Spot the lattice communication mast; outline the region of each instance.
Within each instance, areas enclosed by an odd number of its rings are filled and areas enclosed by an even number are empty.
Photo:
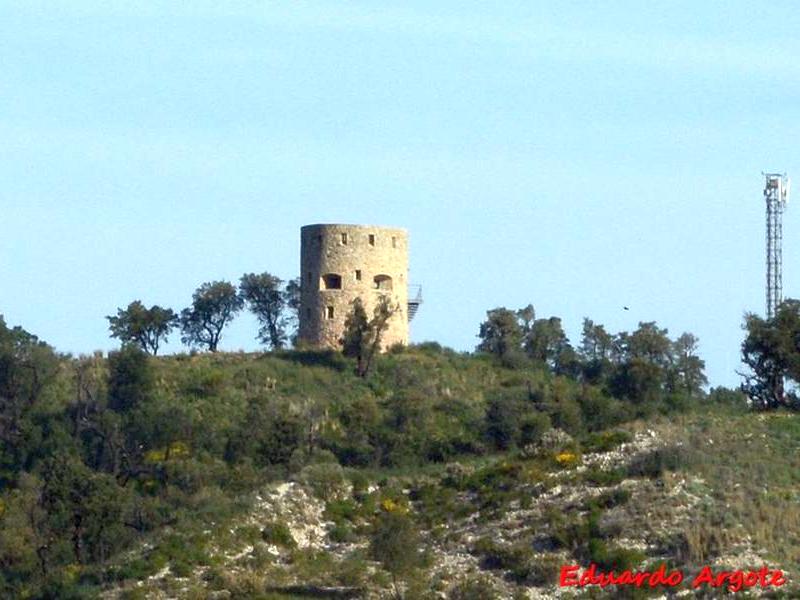
[[[765,173],[765,184],[764,195],[766,202],[766,316],[768,320],[774,317],[778,306],[782,301],[782,215],[788,201],[790,183],[785,174]]]

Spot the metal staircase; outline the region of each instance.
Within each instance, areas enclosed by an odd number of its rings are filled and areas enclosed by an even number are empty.
[[[407,313],[408,317],[408,322],[412,321],[423,301],[422,296],[422,290],[421,285],[409,285]]]

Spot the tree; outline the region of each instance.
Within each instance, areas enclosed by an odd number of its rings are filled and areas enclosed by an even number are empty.
[[[636,331],[627,336],[625,350],[628,358],[637,358],[658,366],[665,368],[671,365],[673,345],[668,336],[668,330],[659,328],[655,322],[640,322]]]
[[[569,362],[573,362],[574,352],[562,327],[560,317],[551,317],[547,319],[538,319],[534,321],[524,341],[525,349],[529,356],[535,360],[546,363],[557,372]]]
[[[121,520],[127,495],[111,476],[94,472],[75,457],[64,455],[58,455],[45,460],[42,469],[42,485],[38,503],[46,518],[38,524],[45,538],[60,538],[65,541],[69,540],[74,562],[80,564],[91,561],[102,561],[109,557],[127,536]]]
[[[507,450],[516,444],[519,438],[520,427],[523,415],[530,410],[530,405],[526,406],[524,402],[519,398],[519,394],[512,391],[501,390],[488,399],[486,411],[486,434],[496,450]]]
[[[174,311],[155,305],[147,309],[141,301],[137,300],[130,303],[126,309],[117,309],[117,316],[107,316],[111,337],[118,338],[124,344],[131,343],[137,345],[146,352],[157,356],[159,346],[161,341],[167,342],[167,337],[178,322],[178,318]]]
[[[587,361],[599,361],[609,359],[612,349],[613,337],[607,332],[602,324],[597,325],[590,319],[584,317],[580,350],[580,354],[583,359]]]
[[[528,304],[527,306],[516,311],[517,318],[520,325],[521,333],[525,336],[530,332],[532,325],[535,320],[535,310],[532,304]]]
[[[590,319],[584,318],[581,344],[579,351],[579,355],[583,363],[583,375],[585,380],[590,383],[597,383],[605,377],[610,369],[613,344],[613,336],[606,331],[603,325],[597,325]]]
[[[748,334],[742,344],[742,359],[748,370],[741,374],[745,380],[741,388],[748,396],[755,407],[762,409],[774,409],[782,406],[797,405],[798,399],[796,393],[784,390],[784,380],[788,378],[796,384],[800,381],[800,300],[788,299],[777,308],[775,316],[771,319],[765,319],[753,314],[746,314],[744,327]]]
[[[283,292],[285,305],[289,312],[287,319],[287,327],[292,329],[292,333],[291,338],[292,344],[296,344],[297,330],[299,323],[299,315],[301,304],[301,286],[299,277],[288,281]]]
[[[286,294],[282,291],[283,281],[279,278],[265,272],[260,274],[251,273],[243,275],[240,281],[240,295],[251,311],[257,318],[261,326],[258,332],[257,339],[273,349],[281,349],[285,344],[287,339],[286,330],[286,319],[284,315],[284,310],[286,306]]]
[[[520,316],[519,312],[514,312],[504,307],[500,307],[487,311],[487,319],[481,324],[478,336],[481,340],[477,347],[477,351],[490,353],[502,359],[514,352],[519,350],[523,334],[519,320]],[[527,323],[532,317],[534,308],[530,307],[530,318],[523,321]],[[523,319],[529,316],[526,312]]]
[[[673,343],[669,338],[667,329],[661,329],[653,322],[640,322],[637,330],[630,334],[623,332],[617,335],[611,352],[616,364],[615,372],[610,383],[615,395],[626,398],[638,404],[650,404],[660,400],[668,386],[673,366]]]
[[[705,365],[704,361],[696,355],[699,339],[689,332],[683,334],[673,342],[673,353],[674,361],[671,387],[676,391],[682,391],[691,397],[699,395],[707,381],[704,371]]]
[[[205,346],[211,353],[216,351],[223,329],[243,307],[243,300],[237,293],[236,288],[229,282],[223,281],[207,282],[199,287],[193,295],[192,307],[182,310],[180,318],[183,344],[197,346]]]
[[[20,327],[8,328],[0,314],[0,488],[5,474],[3,467],[8,465],[13,472],[17,472],[24,463],[22,453],[36,449],[25,441],[38,426],[31,422],[31,415],[42,397],[46,388],[55,377],[59,366],[58,356],[50,346]]]
[[[356,372],[359,377],[365,378],[369,372],[375,355],[380,349],[381,338],[389,326],[389,320],[399,308],[392,305],[388,296],[381,296],[376,304],[372,319],[368,320],[367,315],[360,298],[356,298],[352,303],[353,308],[345,319],[345,326],[343,335],[340,341],[343,347],[343,354],[357,361]]]
[[[412,520],[404,511],[397,509],[384,512],[377,519],[370,542],[370,554],[373,559],[379,561],[386,571],[390,573],[392,577],[395,598],[401,600],[402,596],[397,585],[397,579],[405,577],[423,563],[419,552],[420,538]]]
[[[127,346],[118,351],[109,353],[108,360],[108,407],[112,410],[119,413],[126,413],[139,406],[152,396],[155,380],[151,364],[146,353],[134,346]]]

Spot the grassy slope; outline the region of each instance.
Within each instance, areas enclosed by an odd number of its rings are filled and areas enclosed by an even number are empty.
[[[687,414],[627,424],[630,434],[652,430],[661,454],[632,445],[625,451],[638,452],[601,466],[587,442],[571,450],[585,453],[579,465],[560,465],[551,454],[525,459],[514,453],[448,459],[463,465],[463,474],[454,478],[452,465],[373,467],[346,471],[351,479],[378,485],[376,491],[351,493],[341,501],[308,499],[326,505],[329,534],[338,541],[326,540],[322,549],[279,547],[277,558],[268,552],[259,525],[273,516],[262,511],[254,521],[254,497],[243,489],[241,501],[174,531],[159,532],[147,542],[161,552],[134,552],[127,562],[140,561],[141,570],[129,570],[132,580],[160,571],[166,576],[135,591],[129,585],[126,595],[134,597],[165,589],[178,596],[203,597],[208,589],[227,589],[248,598],[268,582],[344,584],[376,589],[388,585],[387,576],[365,560],[363,547],[371,521],[386,499],[410,506],[431,555],[427,568],[414,577],[420,590],[435,586],[446,589],[463,574],[440,557],[468,555],[463,567],[485,576],[504,596],[537,586],[547,590],[555,566],[576,556],[585,558],[590,539],[600,539],[607,554],[638,547],[642,555],[616,557],[649,564],[662,559],[688,570],[708,562],[734,566],[759,559],[795,574],[800,572],[800,492],[800,421],[796,415],[754,415],[713,407],[700,407]],[[161,393],[193,412],[195,445],[202,445],[209,455],[222,451],[225,431],[246,418],[247,400],[262,395],[288,410],[309,398],[323,400],[332,416],[345,406],[368,400],[383,404],[395,401],[398,389],[408,389],[441,428],[451,422],[447,412],[456,409],[482,415],[484,393],[498,387],[512,387],[531,381],[535,387],[547,377],[538,372],[516,372],[494,367],[486,361],[454,355],[413,354],[390,357],[391,365],[368,384],[349,375],[348,367],[335,358],[318,356],[308,365],[309,357],[284,358],[231,355],[164,358],[158,364]],[[230,560],[250,546],[249,552]]]

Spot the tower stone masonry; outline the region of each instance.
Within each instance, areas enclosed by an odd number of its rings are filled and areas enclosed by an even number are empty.
[[[351,309],[354,298],[361,298],[368,317],[372,318],[374,309],[381,296],[389,296],[392,305],[399,308],[391,318],[382,339],[382,348],[386,349],[395,344],[408,345],[408,235],[405,229],[362,225],[332,224],[315,224],[301,227],[301,302],[299,316],[299,341],[316,347],[339,348],[346,318]]]

